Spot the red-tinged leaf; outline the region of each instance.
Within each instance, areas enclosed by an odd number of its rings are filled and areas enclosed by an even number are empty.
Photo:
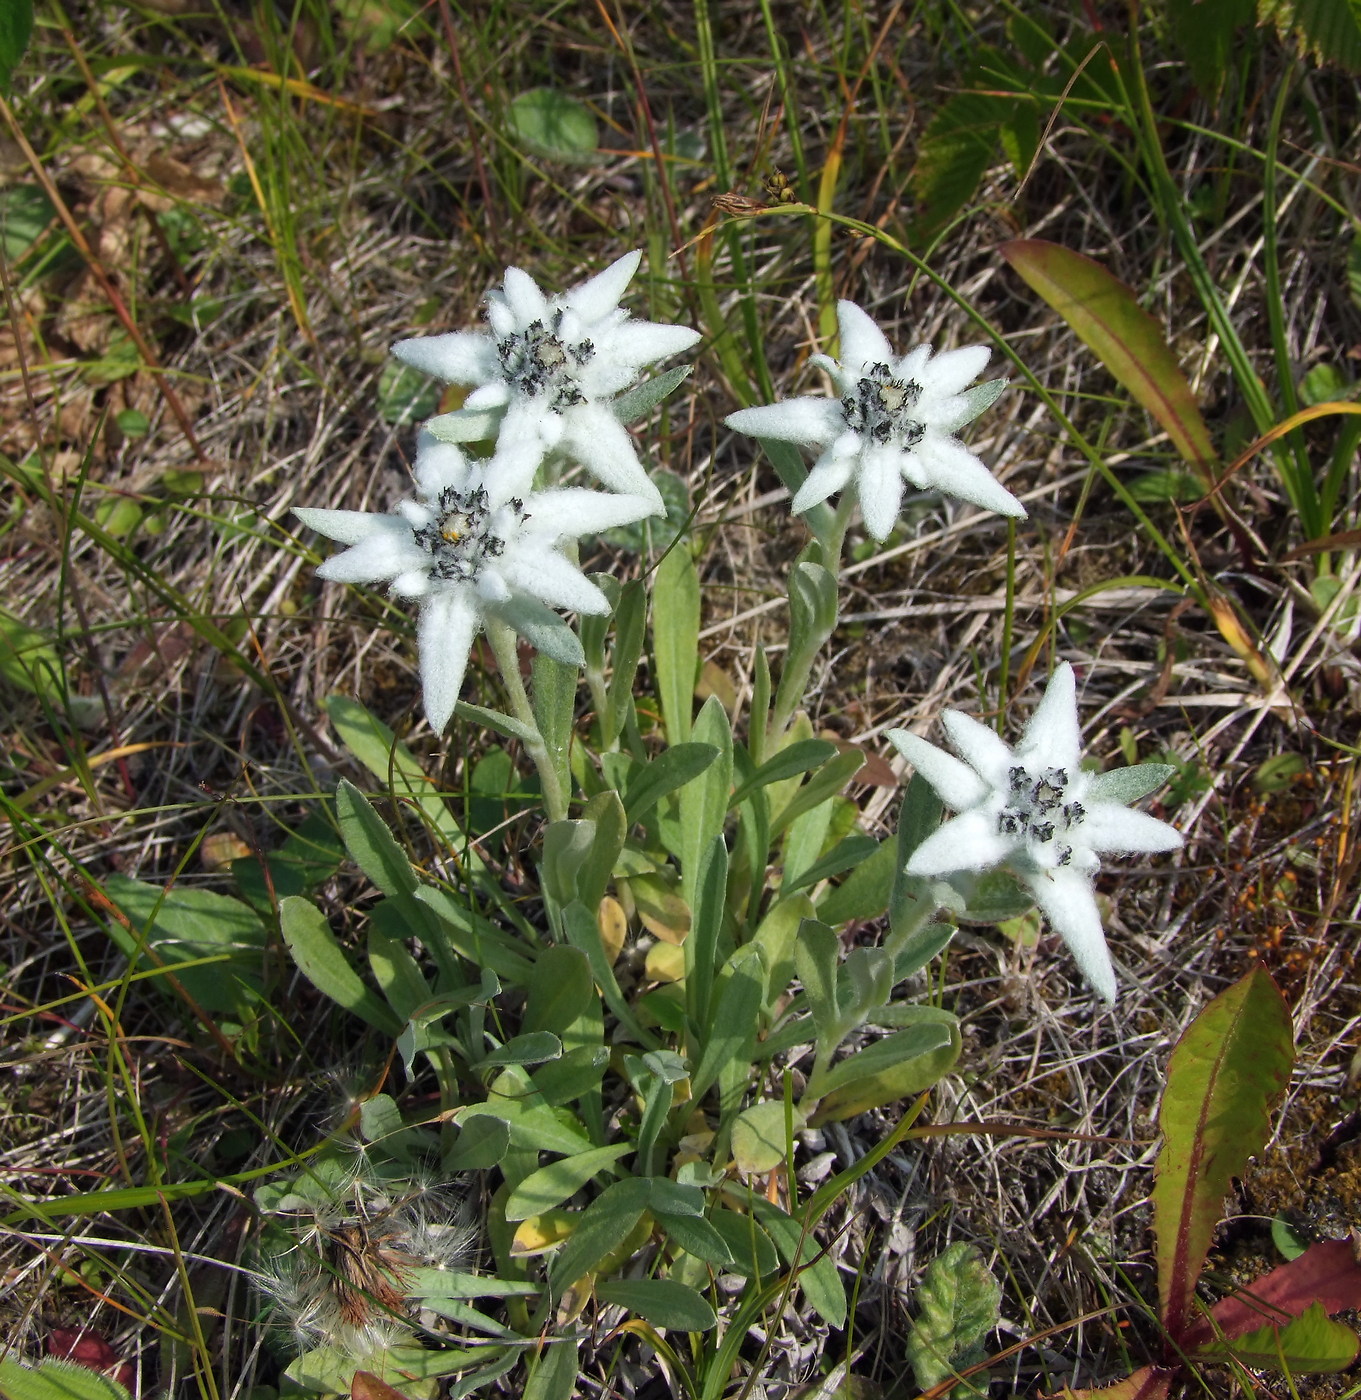
[[[1144,1367],[1122,1380],[1106,1387],[1073,1390],[1066,1387],[1061,1394],[1061,1400],[1166,1400],[1177,1374],[1176,1370],[1153,1367]]]
[[[358,1370],[354,1375],[351,1387],[352,1400],[408,1400],[407,1396],[370,1371]]]
[[[1184,1034],[1170,1057],[1159,1122],[1164,1141],[1157,1160],[1152,1197],[1162,1321],[1174,1341],[1186,1333],[1196,1284],[1232,1177],[1241,1174],[1251,1156],[1268,1141],[1272,1107],[1286,1088],[1294,1058],[1289,1010],[1269,974],[1259,966],[1208,1004]]]
[[[1239,1291],[1219,1302],[1211,1310],[1211,1319],[1199,1318],[1186,1332],[1182,1344],[1187,1351],[1199,1351],[1217,1341],[1216,1334],[1233,1341],[1268,1323],[1279,1323],[1301,1315],[1311,1306],[1318,1303],[1329,1316],[1345,1310],[1361,1310],[1361,1264],[1351,1238],[1322,1241],[1253,1282],[1250,1288]]]
[[[1037,294],[1057,312],[1120,383],[1165,428],[1178,452],[1209,482],[1209,466],[1217,458],[1208,431],[1189,384],[1155,319],[1139,305],[1134,292],[1095,260],[1045,240],[1027,239],[1001,243],[999,252]]]
[[[101,1333],[89,1328],[53,1328],[48,1334],[45,1347],[47,1355],[54,1358],[68,1360],[87,1369],[107,1376],[128,1390],[132,1388],[137,1374],[133,1363],[124,1359]]]
[[[1231,1342],[1212,1341],[1197,1349],[1195,1355],[1200,1359],[1223,1362],[1234,1359],[1249,1367],[1273,1369],[1287,1374],[1337,1372],[1350,1366],[1361,1349],[1361,1341],[1349,1327],[1329,1319],[1323,1305],[1315,1303],[1299,1316],[1282,1326],[1270,1324],[1250,1332]]]

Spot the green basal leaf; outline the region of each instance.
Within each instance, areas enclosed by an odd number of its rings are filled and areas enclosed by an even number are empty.
[[[918,1388],[924,1391],[935,1388],[972,1361],[971,1352],[996,1325],[1000,1316],[1001,1288],[986,1267],[978,1250],[963,1242],[951,1245],[929,1264],[915,1297],[919,1310],[906,1339],[906,1348]]]
[[[506,127],[511,138],[531,153],[549,159],[574,164],[587,163],[594,159],[599,142],[595,117],[585,105],[556,88],[540,87],[522,93],[511,101],[505,112]]]
[[[653,1214],[658,1224],[675,1244],[686,1252],[720,1270],[733,1267],[734,1259],[723,1235],[705,1217],[659,1211],[654,1205]]]
[[[245,1021],[262,994],[268,935],[261,919],[246,903],[203,889],[177,886],[166,892],[165,888],[112,873],[103,880],[104,893],[129,919],[131,931],[112,918],[105,923],[111,938],[138,971],[149,965],[165,967],[200,1011],[230,1014]],[[153,979],[165,994],[175,996],[171,983],[162,975]],[[197,967],[179,966],[202,959],[210,960]]]
[[[833,926],[880,917],[888,909],[897,876],[897,850],[893,841],[874,842],[872,838],[852,836],[835,849],[827,860],[843,851],[863,852],[854,861],[851,875],[840,885],[827,891],[818,902],[818,918]],[[803,875],[803,880],[827,878],[816,865]]]
[[[607,712],[602,721],[602,741],[606,747],[616,744],[634,710],[633,691],[634,683],[646,636],[647,604],[646,590],[641,580],[634,579],[624,584],[614,614],[615,638],[613,652],[613,669],[607,689]]]
[[[7,1400],[129,1400],[129,1391],[112,1378],[86,1366],[68,1360],[47,1358],[30,1368],[11,1358],[0,1359],[0,1394]]]
[[[1333,1373],[1347,1369],[1356,1360],[1361,1343],[1352,1328],[1329,1318],[1323,1305],[1316,1302],[1300,1315],[1281,1325],[1269,1324],[1257,1330],[1222,1343],[1216,1339],[1197,1347],[1194,1354],[1200,1360],[1226,1362],[1233,1360],[1244,1366],[1292,1374],[1297,1373]]]
[[[674,392],[677,387],[693,372],[694,365],[683,365],[672,368],[645,381],[622,393],[611,405],[612,410],[621,423],[630,424],[641,418]]]
[[[618,792],[608,790],[591,799],[584,808],[583,819],[594,824],[594,836],[576,879],[577,896],[589,908],[597,908],[605,894],[624,846],[628,822]]]
[[[64,669],[56,647],[49,636],[30,627],[6,609],[0,607],[0,677],[17,687],[39,696],[55,708],[62,703]]]
[[[820,1093],[818,1105],[810,1120],[813,1126],[829,1121],[840,1121],[919,1093],[935,1084],[956,1062],[961,1046],[957,1020],[946,1012],[923,1006],[921,1010],[934,1015],[854,1053],[831,1068],[822,1084],[809,1089]]]
[[[717,1317],[711,1305],[696,1291],[682,1284],[665,1279],[647,1278],[643,1279],[618,1280],[596,1284],[596,1297],[603,1302],[616,1304],[642,1316],[655,1326],[690,1332],[702,1332],[716,1326]]]
[[[396,1014],[364,982],[337,941],[327,921],[318,909],[306,899],[294,896],[280,902],[280,925],[284,940],[297,967],[316,988],[337,1004],[386,1034],[396,1038],[404,1027]]]
[[[829,1327],[837,1331],[845,1326],[848,1314],[845,1287],[834,1259],[830,1253],[824,1253],[813,1234],[804,1230],[801,1222],[763,1198],[752,1194],[747,1201],[749,1208],[768,1233],[786,1264],[797,1271],[799,1285],[807,1301]]]
[[[562,1204],[594,1178],[633,1150],[630,1144],[624,1143],[599,1148],[555,1161],[532,1172],[512,1190],[504,1205],[505,1219],[513,1221],[523,1220]]]
[[[718,974],[715,985],[714,1007],[707,1039],[692,1078],[691,1090],[693,1099],[698,1102],[729,1064],[749,1069],[753,1055],[765,989],[766,967],[760,946],[747,945],[736,950]]]
[[[739,1173],[746,1176],[757,1176],[770,1172],[786,1160],[788,1118],[785,1104],[781,1101],[763,1101],[744,1109],[734,1121],[732,1132],[732,1152]],[[805,1125],[806,1121],[795,1108],[793,1112],[793,1131],[797,1134]]]
[[[704,773],[719,758],[719,749],[711,744],[694,742],[671,744],[650,762],[630,767],[628,783],[624,793],[625,812],[630,825],[642,819],[662,798],[683,787]]]
[[[566,1339],[546,1346],[530,1364],[529,1373],[519,1400],[572,1400],[579,1376],[578,1365],[577,1344]]]
[[[611,1184],[577,1217],[575,1227],[567,1240],[555,1254],[549,1266],[548,1277],[553,1296],[560,1297],[565,1290],[595,1268],[609,1255],[627,1241],[647,1209],[650,1197],[650,1184],[647,1179],[631,1178]]]
[[[747,946],[757,946],[762,949],[768,970],[764,1005],[768,1013],[772,1011],[776,1002],[782,998],[795,974],[795,952],[799,930],[804,920],[815,920],[815,909],[805,894],[780,899],[770,907]]]
[[[579,1026],[590,1019],[594,1009],[598,1021],[598,999],[588,959],[580,949],[557,945],[543,949],[536,961],[521,1025],[522,1032],[550,1031],[561,1037],[565,1046],[580,1045],[580,1040],[573,1034]]]
[[[485,1170],[489,1170],[501,1162],[510,1146],[510,1125],[505,1119],[489,1116],[479,1116],[467,1119],[460,1127],[457,1139],[443,1155],[442,1166],[447,1174]]]
[[[378,385],[378,408],[384,422],[392,424],[408,424],[428,418],[437,409],[443,390],[442,384],[421,371],[394,359],[390,359],[383,364]]]
[[[478,1062],[477,1068],[535,1065],[560,1059],[563,1052],[561,1039],[551,1032],[542,1031],[514,1036],[503,1045],[492,1050]]]
[[[699,664],[700,588],[694,561],[684,540],[672,547],[657,568],[653,582],[652,630],[657,689],[662,709],[668,744],[672,746],[688,741],[691,736],[693,696]]]
[[[1093,259],[1043,239],[1022,239],[1001,244],[999,251],[1012,267],[1068,324],[1111,373],[1162,426],[1183,458],[1200,472],[1208,485],[1216,452],[1192,390],[1155,319],[1140,306],[1133,291]]]
[[[573,727],[579,663],[565,662],[542,650],[532,661],[532,708],[543,741],[557,774],[564,798],[572,793],[569,757]]]
[[[751,776],[743,781],[730,797],[730,805],[735,807],[748,797],[755,789],[791,778],[817,768],[835,756],[838,751],[835,745],[826,740],[808,739],[793,743],[759,766]]]
[[[1159,1119],[1163,1140],[1156,1165],[1152,1197],[1162,1323],[1177,1337],[1193,1314],[1195,1288],[1232,1180],[1269,1139],[1271,1110],[1287,1085],[1294,1058],[1291,1017],[1282,995],[1264,968],[1257,967],[1209,1003],[1182,1036],[1171,1056]]]
[[[840,943],[832,929],[815,920],[806,920],[800,927],[794,953],[795,966],[817,1031],[819,1048],[828,1056],[834,1051],[849,1027],[843,1025],[837,994],[837,980]]]
[[[683,896],[693,909],[696,903],[701,860],[716,839],[722,837],[732,783],[733,761],[732,733],[727,713],[715,695],[704,703],[692,731],[693,741],[714,747],[718,756],[701,774],[679,789],[679,813],[682,835],[681,867]]]
[[[581,642],[575,631],[558,613],[539,600],[523,595],[515,595],[497,607],[497,614],[539,653],[574,671],[584,665],[585,657]]]
[[[793,798],[773,819],[771,827],[771,839],[777,839],[797,818],[814,809],[839,792],[866,761],[866,755],[858,749],[850,749],[837,755],[810,777]]]
[[[341,779],[336,792],[336,811],[343,841],[351,857],[365,874],[385,895],[413,894],[420,883],[405,853],[394,839],[386,824],[361,792],[347,780]]]

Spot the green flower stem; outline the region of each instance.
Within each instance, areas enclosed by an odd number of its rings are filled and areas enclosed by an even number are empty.
[[[541,736],[537,720],[520,674],[516,635],[508,625],[493,617],[487,617],[484,630],[494,653],[512,716],[534,732],[535,738],[525,740],[525,747],[538,772],[548,822],[562,821],[567,815],[567,802],[559,781],[557,772]]]
[[[843,549],[852,514],[858,499],[854,490],[843,489],[832,520],[824,534],[817,538],[823,552],[823,565],[839,580]]]

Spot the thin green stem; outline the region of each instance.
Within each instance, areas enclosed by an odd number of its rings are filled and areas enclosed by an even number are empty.
[[[525,747],[539,775],[547,819],[551,823],[567,817],[567,803],[555,768],[542,737],[534,711],[521,677],[515,632],[506,624],[490,616],[485,623],[486,634],[498,664],[498,668],[507,697],[511,714],[533,732],[535,738],[524,740]]]

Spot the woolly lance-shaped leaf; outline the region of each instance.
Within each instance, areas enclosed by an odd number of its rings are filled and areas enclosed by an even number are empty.
[[[1133,291],[1094,260],[1046,240],[1026,239],[1003,243],[998,250],[1028,285],[1058,313],[1120,383],[1149,412],[1168,433],[1179,454],[1209,482],[1208,468],[1217,455],[1189,384],[1155,319],[1140,306]]]
[[[1242,1173],[1250,1157],[1268,1141],[1271,1109],[1286,1087],[1294,1059],[1290,1015],[1279,989],[1260,965],[1208,1004],[1177,1043],[1169,1063],[1159,1122],[1164,1141],[1156,1165],[1152,1198],[1162,1321],[1171,1337],[1178,1341],[1186,1334],[1195,1289],[1231,1178]]]
[[[1220,1301],[1211,1310],[1210,1318],[1199,1318],[1187,1331],[1182,1342],[1184,1349],[1198,1355],[1222,1354],[1221,1337],[1232,1343],[1267,1324],[1284,1324],[1288,1319],[1300,1317],[1314,1304],[1320,1305],[1326,1314],[1361,1310],[1361,1265],[1351,1239],[1332,1239],[1316,1243],[1295,1258],[1282,1264],[1245,1288]]]

